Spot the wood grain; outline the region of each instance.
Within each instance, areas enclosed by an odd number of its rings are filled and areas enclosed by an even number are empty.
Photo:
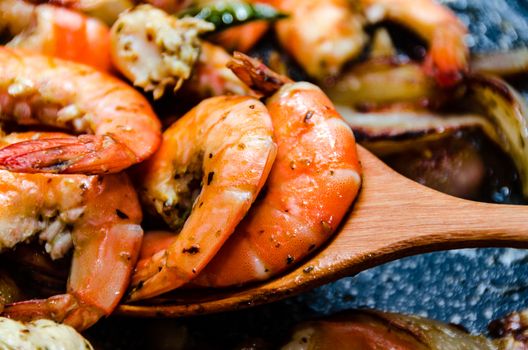
[[[181,291],[145,302],[150,304],[121,305],[116,313],[137,316],[154,316],[177,317],[239,309],[278,300],[324,284],[342,277],[355,274],[363,270],[388,261],[418,253],[457,248],[491,246],[528,247],[528,206],[499,205],[473,202],[446,195],[416,183],[396,173],[364,148],[358,146],[364,173],[362,189],[351,211],[332,241],[309,260],[295,269],[275,279],[245,288],[226,290]]]

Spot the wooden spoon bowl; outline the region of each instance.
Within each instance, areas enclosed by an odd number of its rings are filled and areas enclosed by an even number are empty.
[[[504,205],[481,203],[456,198],[428,188],[404,177],[391,169],[367,150],[358,145],[358,150],[364,172],[362,189],[350,213],[328,245],[296,268],[274,279],[242,288],[221,290],[183,290],[146,301],[142,304],[120,305],[117,310],[118,314],[135,316],[152,317],[158,316],[175,317],[195,315],[240,309],[275,301],[288,297],[391,260],[415,254],[447,249],[492,246],[528,247],[528,206]]]

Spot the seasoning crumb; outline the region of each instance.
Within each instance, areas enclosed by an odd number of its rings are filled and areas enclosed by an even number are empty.
[[[207,181],[207,185],[210,185],[212,181],[214,176],[214,172],[209,172],[208,174]]]
[[[184,248],[182,251],[182,253],[187,253],[193,255],[199,253],[200,249],[198,245],[192,245],[192,246],[188,248]]]
[[[124,219],[129,219],[129,216],[125,213],[122,211],[118,209],[116,209],[116,214],[119,218]]]

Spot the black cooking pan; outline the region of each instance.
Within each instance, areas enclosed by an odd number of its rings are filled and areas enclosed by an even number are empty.
[[[177,349],[184,344],[192,348],[232,348],[251,343],[255,339],[261,339],[261,343],[272,347],[280,342],[296,322],[351,308],[364,307],[416,314],[448,322],[459,323],[472,332],[485,332],[489,321],[512,311],[528,308],[528,251],[509,249],[468,249],[420,255],[399,260],[332,283],[296,297],[272,304],[240,311],[180,319],[136,319],[113,317],[102,321],[86,333],[97,349]],[[471,34],[469,41],[473,52],[505,50],[521,46],[528,46],[528,0],[445,0],[444,2],[455,10],[469,27]],[[528,97],[528,83],[523,84],[522,77],[514,83]]]

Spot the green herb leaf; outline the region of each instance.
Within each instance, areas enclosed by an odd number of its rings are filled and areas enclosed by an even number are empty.
[[[226,0],[224,1],[216,1],[201,7],[196,7],[186,10],[178,15],[179,17],[190,16],[204,20],[215,25],[215,31],[220,31],[235,26],[258,20],[274,21],[286,17],[286,15],[278,11],[273,7],[265,4],[251,4],[244,1],[234,0]]]

